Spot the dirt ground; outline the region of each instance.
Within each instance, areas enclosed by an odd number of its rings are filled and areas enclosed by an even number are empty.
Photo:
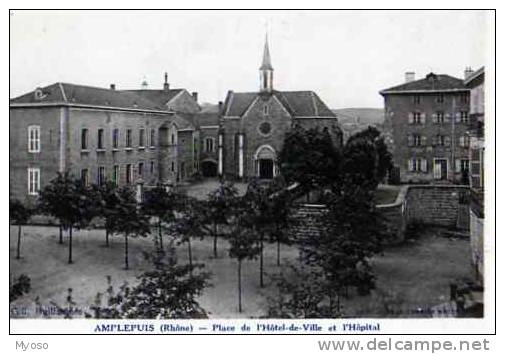
[[[36,226],[23,227],[21,259],[15,260],[17,227],[10,227],[10,273],[14,278],[24,273],[31,278],[32,290],[11,304],[11,316],[16,317],[38,317],[35,311],[36,297],[42,306],[50,306],[50,300],[64,306],[68,288],[72,288],[74,301],[84,309],[94,301],[97,292],[104,292],[107,287],[106,276],[111,276],[114,286],[118,287],[125,281],[134,284],[137,275],[148,269],[150,265],[144,258],[143,251],[149,251],[154,247],[151,238],[130,239],[130,270],[124,270],[123,237],[113,237],[110,249],[104,246],[104,230],[86,230],[74,232],[74,264],[67,264],[68,247],[66,238],[63,245],[58,244],[58,229],[54,227]],[[412,311],[447,301],[450,282],[471,278],[469,240],[450,239],[439,236],[439,230],[427,230],[419,239],[390,249],[373,259],[372,263],[377,276],[378,290],[367,296],[351,295],[349,299],[342,298],[341,303],[345,316],[372,317],[382,316],[385,302],[401,310],[403,316],[413,316]],[[280,272],[275,263],[275,244],[266,244],[265,255],[266,288],[259,288],[259,261],[245,261],[243,268],[243,313],[238,313],[237,294],[237,261],[228,257],[228,241],[219,239],[219,259],[212,258],[212,240],[194,240],[193,252],[197,262],[205,263],[205,270],[212,273],[212,287],[206,289],[198,301],[210,314],[210,318],[241,318],[258,317],[264,315],[267,307],[267,296],[275,294],[276,290],[269,276]],[[297,261],[298,255],[297,248],[282,246],[282,261]],[[187,249],[184,244],[177,248],[178,261],[182,263],[187,262]]]

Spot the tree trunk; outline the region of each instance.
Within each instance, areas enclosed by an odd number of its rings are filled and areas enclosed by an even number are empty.
[[[190,273],[192,274],[193,267],[192,256],[191,238],[189,236],[188,239],[188,254],[190,269]]]
[[[127,270],[129,269],[128,256],[128,235],[126,234],[124,235],[125,243],[125,270]]]
[[[106,229],[106,247],[109,247],[110,246],[109,241],[109,231],[110,230]]]
[[[18,226],[18,231],[17,248],[17,252],[16,259],[20,259],[20,248],[21,238],[22,228],[20,223]]]
[[[238,288],[239,306],[238,304],[239,309],[239,313],[243,312],[242,311],[242,302],[241,293],[242,289],[241,284],[241,266],[242,262],[240,258],[238,261]]]
[[[263,233],[260,233],[260,287],[263,288],[264,286],[263,267],[264,260],[263,253]]]
[[[214,237],[213,248],[214,258],[218,258],[217,251],[217,236],[218,238],[217,231],[217,225],[218,224],[214,223],[213,234],[214,232]]]
[[[281,238],[277,237],[277,265],[279,268],[280,264],[280,239]]]
[[[162,228],[161,219],[159,219],[158,223],[159,241],[159,245],[160,251],[162,254],[164,250],[163,243]]]
[[[59,244],[63,244],[63,230],[61,224],[59,226]]]
[[[71,225],[69,228],[69,250],[68,263],[71,264],[73,263],[72,256],[72,243],[73,229]]]

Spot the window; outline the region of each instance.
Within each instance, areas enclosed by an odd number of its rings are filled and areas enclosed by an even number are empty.
[[[105,183],[105,168],[104,166],[99,166],[98,168],[97,179],[97,183],[100,187],[101,186]]]
[[[212,138],[206,138],[205,142],[206,152],[213,152],[214,150],[214,139]]]
[[[469,170],[469,160],[467,159],[461,159],[460,162],[460,170],[461,172],[465,171],[468,172]]]
[[[421,100],[421,97],[418,95],[414,95],[413,100],[414,104],[420,104]]]
[[[462,94],[460,98],[461,98],[461,102],[464,103],[468,103],[468,94]]]
[[[82,169],[81,172],[80,177],[81,181],[85,186],[89,186],[89,170],[87,169]]]
[[[469,122],[469,118],[468,111],[461,111],[460,114],[460,122],[463,123],[467,123]]]
[[[39,153],[40,151],[40,126],[29,126],[28,129],[28,152],[31,153]]]
[[[139,148],[144,148],[145,146],[145,129],[143,128],[142,127],[139,131]]]
[[[262,134],[264,136],[268,136],[271,132],[272,129],[270,123],[268,122],[263,122],[259,125],[258,129],[261,135]],[[327,129],[326,127],[325,129]],[[326,131],[327,133],[327,130]]]
[[[151,129],[150,134],[150,147],[154,148],[156,144],[155,129]]]
[[[97,138],[97,149],[101,149],[100,150],[104,149],[104,129],[98,129]]]
[[[408,168],[410,172],[427,172],[427,160],[423,158],[411,158],[408,162]]]
[[[112,175],[113,182],[115,186],[119,186],[120,173],[120,169],[119,165],[114,165],[113,168],[113,177]]]
[[[435,138],[435,144],[433,145],[440,146],[450,146],[450,137],[448,136],[441,135],[437,135]]]
[[[144,164],[143,162],[139,162],[138,165],[138,176],[139,178],[143,178],[144,174]]]
[[[156,162],[152,161],[150,163],[150,173],[151,175],[154,174],[155,170],[155,163]]]
[[[81,149],[84,150],[88,150],[89,141],[88,140],[88,129],[84,128],[81,131]]]
[[[175,170],[175,166],[174,162],[171,162],[171,172],[174,172]]]
[[[444,112],[440,111],[438,112],[436,112],[434,116],[434,123],[440,124],[444,123]]]
[[[115,128],[114,130],[113,128],[112,141],[112,145],[113,149],[118,149],[119,145],[119,129]]]
[[[40,169],[38,168],[28,168],[28,194],[31,195],[37,195],[40,189]]]
[[[133,180],[133,176],[132,165],[130,164],[126,164],[126,184],[131,184]]]
[[[414,136],[413,134],[413,145],[416,146],[421,146],[422,144],[422,140],[420,135],[415,134]]]
[[[263,108],[263,115],[266,116],[267,116],[269,112],[268,105],[264,105]]]
[[[131,148],[132,146],[132,129],[127,129],[126,132],[126,138],[125,140],[126,148]]]
[[[424,124],[425,122],[425,115],[424,113],[416,112],[412,112],[408,114],[409,124]]]
[[[444,101],[444,95],[441,93],[437,95],[436,102],[439,103],[443,103]]]
[[[172,133],[171,136],[171,145],[175,145],[175,134]]]
[[[470,146],[470,137],[468,135],[464,135],[459,138],[460,146],[460,147],[467,148]]]

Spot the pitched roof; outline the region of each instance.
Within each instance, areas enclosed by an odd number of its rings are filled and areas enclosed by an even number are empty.
[[[187,114],[185,114],[175,113],[171,122],[171,123],[175,123],[177,127],[178,130],[195,130],[195,126],[189,118]]]
[[[160,106],[164,106],[176,96],[185,89],[171,89],[166,91],[164,90],[154,90],[148,89],[150,90],[121,90],[121,92],[128,92],[133,93],[139,96],[149,100],[155,103]]]
[[[294,117],[323,117],[336,118],[335,114],[329,109],[316,93],[309,91],[273,91],[272,95],[276,97],[287,111]],[[230,91],[227,96],[224,106],[224,116],[242,116],[258,96],[264,95],[264,93],[250,92],[234,92]]]
[[[242,92],[236,93],[232,91],[229,91],[224,104],[224,116],[241,116],[258,96],[258,92]]]
[[[33,91],[18,97],[11,99],[10,102],[15,104],[22,103],[60,103],[79,104],[108,107],[129,108],[152,110],[166,110],[166,108],[152,101],[134,93],[125,91],[119,91],[110,89],[88,86],[65,83],[56,83]],[[38,99],[34,93],[39,90],[43,96]]]
[[[195,114],[193,120],[194,124],[200,127],[205,126],[215,126],[219,125],[220,116],[218,112],[208,112],[206,113],[199,113]]]
[[[441,91],[445,91],[466,90],[463,80],[448,75],[442,74],[438,75],[433,73],[429,73],[425,78],[418,80],[391,87],[387,89],[380,91],[380,94],[400,93],[417,92],[424,92],[429,91],[434,92]]]

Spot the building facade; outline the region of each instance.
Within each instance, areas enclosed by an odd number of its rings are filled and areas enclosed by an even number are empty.
[[[277,164],[277,156],[281,150],[285,135],[293,126],[298,124],[306,129],[316,127],[328,130],[338,145],[342,143],[342,135],[335,114],[329,109],[316,93],[309,91],[278,91],[274,89],[274,70],[272,66],[268,44],[266,39],[262,64],[259,71],[260,75],[260,90],[256,92],[239,92],[229,91],[220,111],[221,118],[217,142],[218,154],[218,174],[241,179],[253,178],[270,179],[279,174],[279,168]]]
[[[183,90],[155,90],[148,93],[116,90],[114,85],[107,89],[62,83],[56,83],[10,100],[10,184],[11,196],[23,200],[33,201],[42,187],[55,177],[58,172],[68,171],[88,184],[101,184],[107,180],[113,181],[116,185],[155,184],[159,182],[171,184],[186,180],[198,172],[199,148],[199,133],[192,122],[182,117],[184,111],[194,112],[198,105],[193,96]]]
[[[56,83],[10,100],[10,196],[22,200],[34,201],[40,190],[58,174],[68,171],[88,184],[101,184],[110,179],[117,185],[148,186],[160,183],[174,185],[198,176],[210,177],[219,176],[235,179],[259,178],[270,179],[278,175],[277,156],[281,150],[286,132],[296,125],[308,128],[328,129],[337,145],[342,144],[342,135],[335,115],[313,91],[278,91],[273,88],[273,72],[268,45],[266,40],[260,72],[260,90],[256,92],[228,92],[225,101],[213,110],[202,111],[196,92],[190,93],[184,89],[170,89],[166,72],[162,89],[148,89],[145,81],[140,90],[119,90],[112,84],[109,89],[62,83]]]
[[[470,128],[468,132],[470,139],[469,157],[470,165],[470,179],[469,179],[471,190],[470,217],[470,228],[472,255],[472,259],[478,279],[482,280],[483,276],[484,260],[483,244],[484,230],[484,174],[485,138],[484,134],[485,110],[485,68],[481,68],[464,80],[465,84],[470,90]]]
[[[387,132],[385,139],[393,155],[393,161],[402,182],[413,183],[450,181],[456,183],[467,183],[469,171],[468,151],[470,140],[467,134],[470,122],[470,98],[469,89],[465,86],[464,81],[447,75],[428,74],[425,78],[415,81],[413,73],[406,73],[406,83],[380,91],[384,99],[384,128]]]

